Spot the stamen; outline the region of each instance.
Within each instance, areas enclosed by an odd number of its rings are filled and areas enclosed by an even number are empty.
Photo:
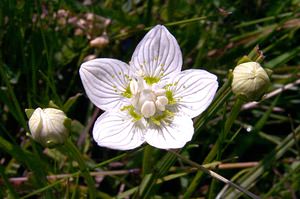
[[[168,104],[168,100],[166,96],[158,96],[157,98],[157,102],[158,100],[163,106],[164,104],[164,106]]]
[[[136,80],[132,79],[130,82],[130,89],[133,95],[136,95],[138,91],[138,84]]]
[[[129,86],[132,94],[131,102],[133,106],[137,113],[142,115],[142,117],[146,118],[146,119],[166,111],[166,106],[169,102],[169,100],[167,96],[166,95],[166,90],[160,87],[159,84],[153,83],[155,84],[150,85],[146,83],[146,80],[140,77],[135,78],[137,79],[132,79]]]
[[[154,91],[155,95],[160,96],[164,96],[166,92],[166,90],[164,89],[158,89]]]

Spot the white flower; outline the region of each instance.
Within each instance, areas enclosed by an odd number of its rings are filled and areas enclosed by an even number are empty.
[[[210,104],[216,92],[218,85],[216,76],[206,71],[193,69],[189,70],[181,71],[182,63],[182,55],[178,44],[176,40],[165,27],[161,25],[157,25],[151,30],[146,35],[135,50],[129,65],[121,61],[114,59],[102,58],[89,61],[82,64],[80,70],[80,76],[87,95],[94,104],[101,109],[107,111],[99,117],[95,123],[93,131],[93,136],[98,145],[105,147],[122,150],[126,150],[135,148],[146,142],[155,147],[164,149],[175,148],[181,148],[191,139],[194,132],[192,119],[203,112]]]
[[[32,114],[29,119],[28,125],[33,139],[45,146],[48,147],[54,147],[55,145],[62,144],[65,142],[68,136],[68,130],[66,127],[68,120],[64,112],[58,109],[52,108],[44,108],[46,109],[36,108]]]

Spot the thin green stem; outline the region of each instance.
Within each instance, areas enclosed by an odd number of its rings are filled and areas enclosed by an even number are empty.
[[[53,183],[41,188],[29,193],[29,194],[26,195],[21,198],[21,199],[25,199],[38,194],[48,190],[48,189],[53,187],[57,185],[62,183],[64,180],[65,182],[65,178],[64,178],[62,179],[61,179]]]
[[[215,97],[215,98],[211,104],[204,113],[201,114],[199,118],[195,121],[195,126],[194,124],[195,130],[195,131],[197,134],[199,130],[205,123],[220,107],[227,99],[231,94],[231,86],[232,76],[233,75],[229,74],[229,78],[227,80],[223,85],[218,91]]]
[[[154,165],[152,172],[144,176],[142,181],[138,189],[134,198],[143,199],[150,198],[151,196],[151,194],[156,187],[155,184],[156,186],[157,179],[158,179],[165,175],[168,170],[169,172],[170,167],[173,165],[176,160],[176,156],[170,153],[167,153],[158,163]]]
[[[143,171],[143,176],[144,176],[152,171],[153,165],[153,163],[152,159],[153,161],[152,155],[153,157],[153,147],[149,145],[148,144],[145,148],[144,146],[143,162],[143,168],[142,173]]]
[[[211,162],[214,159],[223,140],[226,139],[227,136],[230,130],[232,125],[236,118],[237,117],[242,105],[243,105],[243,101],[242,100],[238,98],[234,105],[230,114],[228,118],[225,123],[224,127],[224,131],[222,133],[219,137],[216,143],[211,150],[207,156],[204,161],[204,164]]]
[[[96,198],[96,191],[94,179],[90,175],[88,167],[81,155],[81,154],[74,144],[69,140],[67,140],[67,141],[63,147],[63,150],[61,151],[68,153],[68,154],[72,160],[73,159],[76,160],[79,166],[81,172],[87,184],[89,193],[89,198],[93,199]]]
[[[0,166],[0,176],[2,176],[2,180],[3,180],[5,186],[6,186],[9,193],[10,197],[17,199],[19,198],[18,194],[13,187],[9,181],[8,177],[6,176],[4,167],[1,164]]]
[[[234,183],[220,175],[213,171],[208,169],[201,165],[186,158],[180,154],[174,151],[170,150],[169,151],[169,152],[175,155],[182,160],[190,165],[195,167],[201,171],[220,181],[225,183],[240,191],[244,193],[250,197],[254,199],[259,199],[259,197],[252,193],[240,186]]]
[[[2,79],[5,83],[7,88],[8,93],[8,97],[12,99],[13,105],[15,107],[9,107],[16,110],[16,113],[14,114],[15,118],[22,126],[22,127],[28,131],[28,130],[25,118],[24,117],[24,113],[21,109],[21,107],[19,101],[18,101],[12,86],[11,85],[8,78],[7,79],[7,74],[5,72],[1,63],[0,64],[0,75]]]
[[[199,17],[183,20],[174,22],[166,23],[165,26],[174,26],[184,24],[186,24],[199,21],[202,20],[207,19],[207,17],[205,16],[201,16],[203,17]]]
[[[18,161],[22,163],[32,171],[34,175],[33,176],[33,183],[37,189],[41,186],[47,186],[47,182],[46,173],[43,169],[45,165],[44,166],[43,162],[39,161],[39,157],[38,157],[34,154],[23,149],[19,146],[14,144],[12,144],[0,136],[0,149],[9,154]],[[48,191],[44,193],[45,197],[46,198],[52,198],[53,194],[49,191]]]
[[[105,165],[109,163],[120,159],[127,156],[128,154],[129,153],[124,153],[120,155],[119,155],[108,160],[107,160],[95,165],[93,168],[93,169],[98,168]]]
[[[201,17],[197,17],[189,19],[182,20],[180,21],[172,22],[164,24],[166,26],[175,26],[185,24],[196,22],[202,20],[207,19],[206,15]],[[142,31],[147,31],[154,27],[152,26],[148,27],[143,28],[145,29],[136,29],[132,31],[127,31],[129,32],[119,34],[114,36],[113,39],[117,39],[127,36],[132,35],[134,33]]]
[[[232,74],[229,74],[229,76],[227,80],[219,90],[216,95],[215,98],[211,104],[208,108],[198,119],[195,123],[195,134],[199,133],[200,128],[204,125],[207,120],[216,112],[232,93],[231,90]],[[190,198],[192,194],[200,182],[203,172],[199,171],[198,171],[192,182],[189,186],[187,190],[184,195],[184,198],[186,199]],[[204,163],[206,163],[211,162],[213,158],[210,158],[209,161],[205,161]],[[216,149],[213,149],[215,154],[217,153]]]
[[[242,176],[239,176],[238,180],[237,180],[239,184],[244,187],[251,188],[255,183],[252,182],[257,182],[259,178],[261,178],[265,173],[269,172],[271,167],[274,162],[282,157],[300,138],[300,125],[284,139],[276,146],[274,150],[267,155],[264,159],[260,161],[258,165],[250,170],[249,171],[249,172]],[[239,193],[235,192],[237,191],[232,189],[226,190],[228,188],[222,188],[224,189],[220,192],[223,192],[223,196],[227,198],[239,197]],[[296,140],[295,138],[296,135]]]
[[[267,17],[254,20],[246,22],[244,22],[234,27],[236,28],[240,28],[252,25],[257,25],[259,23],[265,22],[281,18],[292,16],[295,13],[289,12],[288,13],[284,13],[276,16],[271,16]]]
[[[65,181],[69,178],[73,177],[77,177],[82,173],[81,171],[77,171],[56,181],[46,186],[28,194],[22,197],[22,199],[24,199],[35,195],[43,192],[59,184],[60,184]],[[124,153],[120,155],[112,158],[108,160],[102,162],[94,166],[93,169],[98,168],[107,164],[111,162],[115,161],[124,157],[128,155],[128,153]]]
[[[224,129],[218,138],[218,139],[215,144],[206,157],[203,163],[204,164],[208,163],[212,161],[213,161],[217,154],[221,144],[224,139],[226,139],[227,135],[229,132],[233,123],[238,115],[239,112],[243,104],[243,102],[241,99],[237,99],[237,100],[234,105],[230,114],[225,123],[224,128]],[[189,186],[184,196],[185,199],[190,198],[192,194],[195,190],[198,185],[199,184],[203,174],[202,171],[198,171],[192,182]]]

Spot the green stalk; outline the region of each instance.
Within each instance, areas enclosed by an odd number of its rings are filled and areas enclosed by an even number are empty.
[[[300,138],[300,124],[296,129],[287,136],[283,141],[278,144],[274,150],[267,155],[264,159],[260,161],[259,165],[251,169],[249,172],[242,176],[237,179],[239,180],[237,180],[240,185],[249,189],[263,176],[265,172],[269,172],[272,165],[276,161],[282,157],[293,145],[295,145]],[[238,198],[240,194],[235,191],[235,190],[231,189],[227,190],[224,187],[222,191],[223,193],[224,198]]]
[[[164,24],[166,26],[173,26],[185,24],[191,23],[199,21],[206,19],[208,18],[205,16],[201,16],[203,17],[197,17],[189,19],[187,19],[179,21],[172,22]],[[134,33],[136,33],[142,31],[147,31],[154,27],[152,26],[148,27],[147,27],[143,29],[137,29],[123,33],[118,34],[111,38],[113,39],[117,39],[131,35]]]
[[[11,98],[13,107],[8,107],[12,110],[10,111],[15,110],[12,114],[15,118],[22,126],[23,128],[27,130],[27,124],[24,117],[24,113],[21,108],[20,104],[16,96],[12,86],[7,77],[7,75],[4,70],[3,67],[2,63],[0,63],[0,75],[2,79],[5,83],[7,88],[7,94],[8,98]],[[4,103],[9,105],[11,103],[9,102],[4,102]]]
[[[235,28],[240,28],[252,25],[257,25],[259,23],[267,22],[273,20],[275,20],[281,18],[292,16],[295,13],[290,12],[286,12],[288,13],[284,13],[276,16],[271,16],[267,17],[254,20],[246,22],[243,22],[238,25],[235,26]]]
[[[70,158],[75,160],[78,164],[81,172],[87,184],[89,193],[89,198],[94,199],[96,198],[96,191],[94,179],[91,176],[87,165],[82,157],[80,152],[74,144],[69,140],[67,140],[65,144],[65,145],[62,146],[62,150],[63,152],[68,154]]]
[[[81,173],[81,171],[78,171],[71,174],[69,175],[71,176],[67,176],[48,185],[42,188],[36,190],[32,192],[31,193],[24,196],[21,198],[23,199],[36,195],[49,189],[55,186],[60,184],[65,181],[69,178],[71,177],[78,178],[78,177]],[[93,169],[98,168],[105,165],[109,163],[120,159],[128,155],[128,153],[124,153],[120,155],[112,158],[108,160],[102,162],[94,166]]]
[[[150,173],[152,171],[153,165],[153,154],[154,148],[152,146],[148,145],[145,148],[144,146],[143,161],[143,168],[142,173],[143,171],[143,176],[145,176],[145,175]]]
[[[151,198],[151,194],[152,194],[156,187],[157,179],[158,179],[164,176],[169,170],[176,160],[176,156],[173,154],[168,152],[157,164],[155,164],[152,170],[152,172],[144,176],[140,185],[134,197],[134,198],[143,199]]]
[[[203,166],[192,161],[187,158],[186,158],[180,154],[174,151],[169,150],[171,153],[175,155],[182,160],[190,165],[195,167],[200,170],[200,171],[205,173],[218,180],[225,183],[226,184],[236,189],[254,199],[259,199],[259,197],[252,193],[240,186],[234,183],[220,175],[211,170],[208,169]]]
[[[21,148],[20,146],[12,144],[0,136],[0,149],[12,156],[14,158],[21,163],[23,163],[27,168],[33,172],[33,183],[35,187],[36,188],[44,186],[47,186],[48,182],[47,181],[46,174],[43,169],[45,165],[42,163],[36,155]],[[52,195],[51,191],[46,190],[45,194],[45,198],[53,198]]]
[[[201,16],[203,17],[197,17],[189,19],[179,21],[167,23],[164,25],[168,26],[172,26],[184,24],[195,22],[206,19],[208,18],[205,16]]]
[[[215,114],[215,113],[220,107],[227,99],[230,96],[231,92],[231,86],[232,76],[230,73],[228,79],[218,91],[215,97],[215,98],[211,104],[204,113],[203,112],[197,120],[196,120],[194,125],[196,134],[198,133],[200,129],[211,116]]]
[[[19,198],[18,194],[14,189],[10,182],[9,181],[8,177],[6,176],[4,167],[1,164],[0,167],[0,176],[2,176],[2,179],[4,184],[7,188],[8,192],[8,198],[12,198],[17,199]]]
[[[205,159],[203,163],[204,164],[206,164],[214,160],[223,141],[227,136],[230,130],[233,123],[238,115],[239,112],[243,104],[243,100],[242,100],[238,98],[234,105],[230,114],[225,123],[224,128],[224,129],[218,138],[218,139],[213,147]],[[198,171],[192,182],[189,186],[183,198],[186,199],[190,198],[192,194],[195,190],[200,182],[203,175],[203,173],[202,171]]]

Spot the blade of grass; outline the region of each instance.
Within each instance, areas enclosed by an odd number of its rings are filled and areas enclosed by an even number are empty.
[[[206,16],[201,16],[203,17],[197,17],[189,19],[182,20],[174,22],[172,22],[164,24],[166,26],[175,26],[185,24],[191,23],[203,20],[207,18]],[[143,28],[145,29],[135,29],[132,31],[128,31],[128,32],[115,35],[112,39],[119,39],[123,37],[127,37],[135,33],[143,31],[147,31],[151,29],[152,28],[154,27],[152,26],[148,27]]]
[[[204,125],[206,121],[208,121],[216,112],[230,96],[232,94],[231,90],[231,86],[232,76],[230,73],[229,76],[225,83],[223,85],[218,91],[214,99],[206,111],[199,116],[194,123],[195,132],[196,136],[199,132],[200,128]]]
[[[286,52],[275,58],[266,63],[265,66],[267,68],[275,68],[282,65],[286,63],[290,60],[296,56],[298,56],[300,52],[300,47],[298,47],[290,51]]]
[[[144,177],[147,173],[148,174],[152,171],[153,165],[153,153],[155,149],[152,146],[148,145],[145,148],[144,146],[143,160],[143,164],[142,166],[143,170],[142,168],[143,175]]]
[[[229,115],[225,122],[224,127],[219,136],[218,139],[203,162],[203,164],[206,164],[214,160],[214,159],[220,150],[219,149],[221,146],[222,142],[227,136],[229,132],[241,109],[244,102],[241,98],[237,98],[236,102],[235,102]],[[214,100],[209,108],[208,108],[206,113],[208,113],[216,111],[217,107],[220,107],[220,105],[225,103],[226,98],[230,96],[231,92],[232,73],[229,73],[227,82],[226,82],[218,92],[216,96],[216,100]],[[186,199],[190,198],[193,193],[200,182],[204,172],[198,171],[196,175],[187,189],[187,190],[182,198]],[[257,61],[261,61],[262,57],[262,52],[258,50],[260,49],[256,46],[249,52],[248,57],[249,59]],[[195,123],[200,126],[201,126],[205,123],[204,122],[202,123]],[[215,105],[214,103],[215,101],[220,103]],[[212,110],[209,109],[212,107]],[[220,155],[219,153],[219,157],[220,159]]]
[[[158,178],[160,178],[166,174],[169,170],[176,160],[176,156],[168,152],[167,154],[163,156],[163,157],[154,167],[152,173],[148,174],[143,178],[138,190],[135,195],[135,198],[139,198],[140,199],[145,198],[150,198],[156,187],[155,186]],[[145,188],[146,186],[146,190]]]
[[[240,24],[235,26],[235,28],[240,28],[252,25],[257,25],[259,23],[266,22],[279,19],[282,18],[291,16],[295,13],[289,12],[285,13],[283,13],[277,16],[271,16],[258,19],[250,21],[240,23]]]
[[[24,199],[33,196],[48,190],[49,189],[56,186],[57,185],[62,183],[68,179],[68,178],[73,177],[78,177],[81,173],[81,171],[77,171],[77,172],[70,174],[70,176],[67,176],[52,183],[46,186],[36,190],[32,192],[31,193],[24,196],[21,198]],[[115,161],[127,156],[128,154],[129,153],[124,153],[122,154],[117,156],[102,162],[94,166],[93,169],[98,168],[110,163],[111,162]]]
[[[213,147],[208,154],[203,162],[203,164],[206,164],[214,160],[221,146],[220,146],[223,140],[226,139],[227,136],[230,130],[233,123],[238,115],[239,112],[242,106],[243,102],[241,99],[237,99],[237,100],[234,105],[231,112],[228,117],[226,121],[224,126],[224,130],[222,132],[219,136],[216,142]],[[193,193],[200,182],[203,175],[203,171],[199,170],[196,175],[187,189],[187,190],[184,195],[183,198],[187,199],[190,198]]]
[[[81,172],[88,186],[89,198],[93,199],[96,198],[96,188],[94,180],[90,174],[89,171],[89,169],[82,156],[80,152],[74,144],[69,140],[64,144],[66,145],[61,146],[61,151],[64,153],[68,154],[68,155],[70,158],[75,160],[78,164]]]
[[[262,177],[264,173],[269,171],[269,169],[275,161],[282,157],[288,149],[294,145],[300,138],[300,125],[295,129],[295,133],[291,132],[279,145],[277,145],[275,149],[267,155],[264,159],[260,161],[259,165],[253,168],[246,174],[238,179],[237,182],[238,183],[242,186],[248,189],[249,189]],[[226,198],[236,198],[241,195],[233,189],[229,189],[222,195]],[[224,193],[224,190],[220,191]],[[296,140],[295,138],[296,135]]]
[[[171,153],[175,155],[182,160],[190,165],[195,167],[203,172],[220,181],[226,184],[227,184],[243,193],[254,199],[259,199],[259,197],[252,193],[240,186],[234,183],[220,175],[213,171],[206,168],[199,164],[188,159],[176,152],[171,150],[169,150]]]
[[[20,146],[12,144],[0,136],[0,148],[5,152],[9,154],[13,157],[18,161],[24,164],[27,168],[33,172],[33,184],[35,185],[36,189],[40,187],[45,186],[48,184],[45,171],[44,172],[45,166],[36,156],[36,155],[22,149]],[[50,191],[48,191],[44,194],[46,198],[52,198],[52,195]]]
[[[2,81],[3,79],[7,89],[7,100],[12,100],[12,103],[8,102],[8,103],[4,101],[5,104],[10,105],[10,104],[14,107],[8,107],[12,110],[10,111],[15,111],[13,114],[13,115],[17,121],[21,124],[24,129],[28,129],[27,126],[27,125],[24,115],[25,117],[23,110],[22,112],[21,106],[16,96],[12,86],[11,85],[3,68],[2,63],[0,63],[0,74]]]
[[[280,187],[284,187],[285,190],[285,185],[288,181],[292,179],[294,175],[299,175],[295,177],[299,179],[300,175],[300,162],[298,161],[299,162],[295,162],[290,166],[289,171],[289,172],[282,177],[279,181],[272,185],[271,189],[267,192],[268,193],[263,194],[262,198],[271,198],[272,194],[273,196],[277,195],[278,196],[277,190],[280,190]],[[294,164],[296,165],[293,165]]]
[[[7,187],[8,193],[8,198],[11,198],[18,199],[19,197],[18,193],[15,191],[13,187],[9,181],[8,177],[6,176],[4,167],[1,164],[0,166],[0,176],[2,176],[2,181],[3,181],[5,186]]]

